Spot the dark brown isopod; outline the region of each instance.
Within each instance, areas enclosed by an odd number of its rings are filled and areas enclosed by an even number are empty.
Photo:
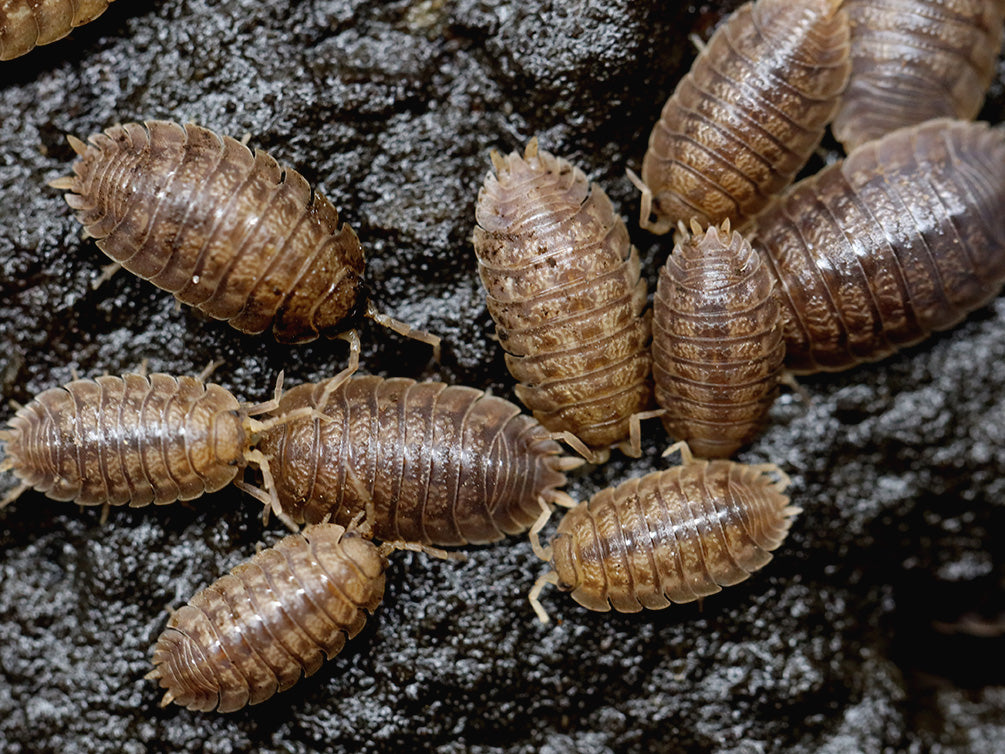
[[[147,675],[166,689],[161,706],[174,702],[192,710],[229,712],[259,703],[294,685],[303,676],[310,676],[343,648],[346,640],[356,636],[384,597],[386,553],[365,539],[333,523],[307,527],[257,554],[193,597],[188,604],[173,613],[153,652],[154,670]]]
[[[545,583],[553,583],[586,608],[599,611],[637,612],[643,608],[662,609],[673,603],[687,603],[721,591],[721,587],[739,583],[771,560],[771,553],[784,541],[794,515],[800,512],[783,493],[789,478],[774,465],[746,465],[724,460],[693,460],[683,443],[670,449],[681,448],[684,465],[636,478],[600,492],[565,514],[548,548],[542,548],[536,535],[548,518],[543,514],[530,533],[536,554],[551,564],[551,569],[537,581],[529,598],[542,622],[549,619],[537,599]]]
[[[653,360],[656,401],[665,411],[661,421],[675,439],[686,441],[695,454],[702,457],[728,457],[752,440],[765,421],[766,414],[776,396],[785,354],[780,309],[772,293],[772,279],[764,263],[739,232],[731,233],[728,220],[719,228],[712,226],[704,233],[696,223],[692,228],[694,235],[680,240],[662,269],[654,302]]]
[[[283,515],[297,522],[314,523],[328,519],[345,525],[363,512],[378,539],[448,546],[496,541],[506,535],[524,532],[540,513],[539,501],[572,502],[558,488],[565,484],[564,470],[580,464],[582,460],[560,456],[561,448],[546,430],[512,403],[471,388],[397,378],[359,376],[334,386],[331,381],[297,386],[284,394],[274,415],[279,424],[263,433],[256,448],[269,458]],[[287,422],[282,418],[297,411],[304,415]]]
[[[514,391],[547,429],[570,433],[604,457],[609,446],[636,432],[632,416],[649,408],[652,399],[650,354],[651,316],[646,310],[646,283],[641,278],[639,256],[605,193],[570,163],[538,149],[536,139],[531,141],[522,157],[515,152],[505,157],[493,153],[494,173],[489,173],[479,194],[473,240],[481,279],[487,291],[487,302],[511,374],[520,383]]]
[[[643,195],[640,224],[655,233],[663,233],[695,217],[704,227],[730,219],[738,229],[790,183],[816,147],[836,109],[850,69],[848,21],[839,0],[759,0],[742,6],[718,29],[667,102],[651,134],[642,169]]]
[[[436,346],[440,340],[378,314],[365,302],[363,250],[353,229],[339,222],[338,211],[295,170],[282,166],[263,151],[252,152],[238,141],[192,124],[153,121],[115,126],[91,137],[89,146],[70,136],[70,143],[80,157],[74,164],[74,175],[53,181],[51,186],[72,191],[65,198],[102,251],[126,269],[175,295],[177,299],[246,333],[259,333],[271,326],[277,340],[291,344],[343,334],[360,310],[380,323]]]
[[[971,119],[978,114],[995,71],[995,64],[1002,41],[1005,2],[1001,0],[844,0],[851,29],[852,75],[831,129],[847,151],[897,129],[941,117]]]
[[[51,43],[66,36],[75,28],[94,20],[104,12],[113,0],[0,0],[0,61],[6,61],[25,54],[37,46]]]
[[[799,183],[757,219],[747,235],[771,268],[783,314],[788,367],[800,373],[839,370],[885,357],[901,347],[919,342],[932,332],[949,328],[997,295],[1005,279],[1005,131],[987,125],[941,119],[896,131],[881,139],[862,145],[844,160]]]
[[[128,505],[135,507],[192,499],[225,487],[250,462],[262,467],[267,487],[272,486],[265,459],[251,447],[253,434],[267,426],[249,416],[272,407],[273,403],[252,407],[240,404],[231,393],[218,385],[190,377],[128,374],[121,377],[104,376],[93,380],[76,380],[64,386],[46,390],[18,411],[0,437],[6,444],[6,457],[0,465],[0,471],[12,470],[22,483],[0,503],[6,505],[31,487],[53,499],[87,505]]]

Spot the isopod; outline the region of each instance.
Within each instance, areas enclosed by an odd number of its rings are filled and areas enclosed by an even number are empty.
[[[852,73],[831,129],[847,151],[895,130],[940,117],[971,119],[978,114],[995,71],[995,64],[1002,41],[1005,2],[1001,0],[846,0],[844,4],[850,22]]]
[[[799,183],[755,221],[748,235],[754,248],[761,252],[776,281],[775,290],[782,308],[787,366],[795,372],[835,371],[882,358],[933,333],[950,327],[997,295],[1005,278],[1005,131],[982,124],[941,119],[899,130],[856,149],[844,160]]]
[[[295,343],[342,335],[360,313],[396,331],[438,347],[439,339],[377,313],[366,300],[364,284],[364,254],[356,233],[346,224],[340,224],[337,210],[295,170],[285,167],[260,150],[254,153],[241,143],[190,123],[152,121],[117,125],[90,137],[88,145],[73,137],[67,137],[80,158],[73,165],[74,174],[51,182],[52,187],[71,191],[64,197],[99,248],[117,263],[215,319],[224,320],[243,333],[258,334],[271,327],[278,342]]]
[[[36,489],[52,499],[85,505],[142,506],[188,500],[225,487],[250,463],[259,466],[266,479],[266,489],[273,488],[267,460],[252,447],[254,435],[269,426],[251,417],[274,407],[272,402],[253,406],[243,405],[224,387],[195,378],[157,373],[146,376],[130,374],[78,380],[44,391],[18,410],[0,436],[7,449],[0,471],[12,470],[22,483],[0,502],[2,508],[28,489]]]
[[[161,706],[174,702],[191,710],[230,712],[261,702],[294,685],[303,676],[313,675],[325,661],[339,653],[348,639],[354,638],[383,599],[387,550],[334,523],[308,527],[261,551],[197,594],[184,606],[174,612],[156,644],[153,656],[154,670],[147,675],[166,689]]]
[[[605,458],[609,446],[631,435],[637,447],[637,415],[649,408],[652,400],[650,342],[652,314],[646,310],[647,289],[641,276],[639,256],[606,194],[570,163],[538,148],[537,139],[532,139],[522,158],[516,151],[505,157],[492,153],[495,174],[489,172],[479,193],[473,242],[489,308],[510,374],[519,382],[514,393],[547,429],[569,433],[597,451],[596,460]]]
[[[4,0],[0,5],[0,61],[5,61],[26,54],[37,46],[48,44],[67,36],[74,28],[90,22],[102,14],[113,0]]]
[[[550,570],[538,579],[529,597],[540,620],[549,621],[538,599],[544,585],[552,582],[589,610],[631,612],[698,600],[742,581],[767,564],[788,533],[793,517],[800,512],[783,493],[789,478],[774,464],[747,465],[725,460],[693,460],[685,444],[679,443],[666,452],[681,449],[683,465],[646,475],[603,490],[566,513],[548,547],[542,547],[537,536],[551,512],[544,511],[530,533],[535,553],[550,564]]]
[[[643,164],[641,182],[632,177],[642,191],[640,226],[660,235],[694,218],[704,226],[730,219],[738,229],[792,181],[817,146],[836,109],[850,71],[848,22],[839,0],[760,0],[742,6],[717,30],[666,103],[651,135]]]
[[[703,233],[697,222],[692,225],[693,236],[681,238],[660,273],[654,304],[653,360],[656,401],[666,411],[661,418],[666,429],[676,439],[686,441],[693,452],[700,457],[728,457],[754,437],[764,423],[766,414],[777,394],[785,353],[780,309],[772,293],[772,279],[764,263],[748,242],[725,221],[720,228],[713,226]]]
[[[284,393],[274,414],[277,424],[261,434],[256,448],[270,461],[282,514],[297,522],[314,523],[328,519],[345,524],[363,513],[377,538],[445,546],[496,541],[506,535],[524,532],[538,516],[540,501],[568,503],[572,501],[558,488],[565,484],[564,471],[579,465],[582,460],[560,456],[561,448],[546,429],[512,403],[472,388],[398,378],[358,377],[300,385]],[[282,421],[289,414],[298,418]]]

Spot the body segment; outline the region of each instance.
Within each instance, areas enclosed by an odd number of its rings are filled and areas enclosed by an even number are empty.
[[[667,607],[671,603],[686,603],[719,592],[722,587],[738,583],[770,561],[772,552],[785,539],[793,516],[799,512],[782,493],[788,480],[775,466],[750,466],[722,460],[709,461],[693,460],[686,452],[684,465],[634,479],[604,490],[565,514],[547,550],[534,546],[540,556],[550,561],[552,570],[539,580],[530,598],[541,618],[547,620],[536,599],[544,583],[554,583],[563,591],[568,591],[576,602],[591,610],[629,612]],[[782,478],[774,482],[767,474],[775,473]]]
[[[570,432],[591,448],[604,449],[629,435],[630,417],[649,408],[652,399],[649,345],[652,321],[646,307],[646,282],[640,278],[639,256],[605,193],[568,162],[538,149],[534,140],[523,155],[494,156],[496,174],[489,174],[479,195],[474,243],[489,310],[511,374],[519,383],[514,392],[546,428],[559,432]]]
[[[1005,131],[979,123],[938,120],[900,130],[858,148],[843,161],[797,184],[755,222],[748,235],[771,269],[785,322],[786,360],[793,372],[838,370],[881,358],[955,324],[999,293],[1005,274]]]
[[[930,119],[943,117],[969,119],[976,117],[995,72],[995,65],[1002,41],[1005,2],[1001,0],[845,0],[851,28],[852,73],[832,129],[847,151],[902,127],[916,125]]]
[[[331,516],[334,522],[347,523],[360,513],[367,515],[377,539],[450,546],[468,543],[487,543],[527,529],[539,513],[539,500],[554,501],[567,498],[557,489],[566,482],[563,470],[579,462],[560,456],[561,448],[538,422],[521,413],[516,405],[468,387],[365,376],[352,378],[326,395],[327,383],[307,384],[289,390],[281,399],[276,417],[310,407],[329,419],[309,415],[282,423],[264,432],[257,447],[270,461],[283,513],[295,521],[314,523]]]
[[[307,528],[262,551],[199,593],[172,615],[153,652],[154,671],[147,675],[166,689],[162,706],[173,701],[192,710],[230,712],[251,704],[257,704],[292,686],[303,676],[310,676],[363,628],[367,617],[381,602],[384,591],[385,556],[374,544],[332,523]]]
[[[653,355],[655,392],[658,405],[664,409],[663,424],[672,437],[686,442],[699,457],[728,457],[753,439],[764,423],[767,412],[776,396],[784,359],[781,311],[772,293],[772,278],[759,256],[738,232],[730,233],[728,220],[721,229],[713,226],[703,233],[697,224],[692,228],[694,236],[680,240],[661,271],[654,305]]]
[[[728,218],[739,228],[788,185],[813,152],[836,109],[850,70],[848,22],[838,0],[762,0],[742,6],[718,29],[666,103],[651,135],[642,168],[643,200],[640,224],[655,233],[662,233],[696,218],[702,225],[717,224]]]
[[[5,61],[25,54],[40,45],[45,45],[65,37],[75,28],[93,20],[102,14],[113,0],[0,0],[0,61]]]

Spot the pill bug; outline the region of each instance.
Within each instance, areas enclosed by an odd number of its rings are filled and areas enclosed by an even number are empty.
[[[666,411],[661,418],[666,429],[676,439],[686,441],[694,453],[702,457],[728,457],[756,436],[777,393],[785,354],[780,309],[772,293],[772,279],[764,262],[739,233],[731,232],[728,219],[718,228],[712,225],[705,233],[696,222],[692,227],[693,236],[681,237],[660,273],[654,304],[653,364],[656,401]]]
[[[295,170],[282,166],[267,154],[193,124],[150,121],[117,125],[90,137],[90,145],[68,136],[79,157],[72,168],[75,174],[52,181],[51,186],[71,192],[64,197],[99,248],[121,266],[214,318],[224,320],[243,333],[258,334],[271,326],[277,340],[288,344],[341,335],[360,314],[411,337],[438,346],[439,339],[377,313],[366,300],[363,276],[365,255],[355,232],[346,224],[340,224],[337,210]]]
[[[916,343],[935,331],[949,328],[998,294],[1005,277],[1005,131],[987,125],[941,119],[902,129],[855,149],[846,159],[801,182],[757,219],[747,235],[771,269],[783,315],[787,365],[796,372],[839,370],[887,356],[899,348]]]
[[[537,580],[529,599],[542,622],[549,620],[538,599],[544,584],[553,583],[584,607],[598,611],[637,612],[643,608],[662,609],[673,603],[685,603],[705,597],[744,580],[771,560],[771,552],[781,545],[799,508],[791,506],[783,493],[789,478],[773,464],[747,465],[724,460],[693,460],[685,444],[677,444],[666,452],[680,448],[684,465],[646,475],[603,490],[566,513],[548,547],[542,547],[536,536],[551,514],[544,512],[530,534],[535,553],[550,564],[550,570]]]
[[[77,27],[90,22],[102,14],[113,0],[3,0],[0,4],[0,61],[6,61],[26,54],[37,46],[48,44],[64,37]]]
[[[568,162],[540,149],[533,138],[521,157],[516,151],[505,157],[492,153],[495,173],[489,172],[478,197],[473,241],[489,310],[511,374],[518,382],[515,393],[545,427],[573,435],[598,452],[596,460],[604,458],[608,447],[630,435],[637,446],[637,421],[631,418],[650,407],[652,399],[650,342],[652,314],[646,310],[646,282],[641,278],[639,255],[605,193]]]
[[[269,459],[282,512],[293,521],[314,523],[328,519],[345,524],[364,512],[377,538],[445,546],[496,541],[507,534],[524,533],[539,514],[539,500],[564,503],[572,502],[559,488],[565,483],[564,471],[579,465],[582,460],[560,456],[561,448],[546,430],[512,403],[472,388],[398,378],[357,376],[333,386],[330,382],[300,385],[284,393],[274,414],[277,419],[299,412],[299,418],[279,423],[262,433],[256,448]]]
[[[383,598],[387,551],[334,523],[309,527],[256,554],[192,598],[187,605],[173,612],[167,627],[159,637],[153,655],[154,670],[147,675],[166,689],[161,706],[174,702],[191,710],[229,712],[259,703],[294,685],[303,676],[310,676],[343,648],[346,640],[356,636]]]
[[[738,229],[790,183],[817,146],[837,106],[850,69],[848,21],[839,0],[762,0],[742,6],[717,30],[666,103],[651,135],[642,168],[641,182],[632,177],[643,192],[640,225],[658,235],[695,218],[704,226],[730,219]]]
[[[142,506],[192,499],[230,484],[249,462],[261,467],[268,490],[272,487],[266,459],[251,447],[254,434],[268,426],[250,416],[267,410],[275,404],[241,405],[228,390],[197,378],[156,373],[148,377],[137,374],[78,380],[44,391],[18,410],[0,437],[7,447],[0,471],[12,470],[22,483],[0,502],[1,508],[32,487],[54,500],[73,501],[81,505]]]
[[[847,0],[844,4],[850,22],[852,73],[831,129],[847,151],[899,128],[941,117],[971,119],[977,115],[995,72],[995,66],[1002,39],[1005,4],[1002,0]]]

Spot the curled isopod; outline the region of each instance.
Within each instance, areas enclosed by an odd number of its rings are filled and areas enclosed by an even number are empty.
[[[270,327],[279,342],[296,343],[342,335],[360,313],[399,332],[437,347],[440,340],[375,312],[365,299],[363,250],[353,229],[340,221],[336,209],[295,170],[282,166],[263,151],[252,152],[242,143],[193,124],[151,121],[118,125],[90,137],[90,144],[68,137],[79,158],[74,164],[74,174],[51,182],[52,187],[72,191],[64,196],[100,249],[121,266],[216,319],[224,320],[242,332],[256,334]]]
[[[998,294],[1005,277],[1005,130],[983,124],[940,119],[900,130],[857,148],[844,160],[799,183],[755,221],[748,234],[753,246],[762,254],[775,280],[775,290],[782,308],[787,365],[796,372],[832,371],[879,359],[951,326]]]
[[[544,585],[552,582],[589,610],[635,612],[643,608],[656,609],[700,599],[742,581],[772,560],[771,552],[781,545],[798,510],[783,493],[789,478],[775,465],[746,465],[724,460],[694,460],[683,443],[670,449],[681,448],[683,465],[624,482],[615,488],[607,488],[565,514],[548,548],[540,545],[537,535],[551,513],[544,512],[530,533],[535,552],[552,567],[533,587],[529,599],[542,622],[549,620],[538,599]]]
[[[977,115],[993,77],[1002,40],[1005,3],[1001,0],[844,0],[851,29],[852,74],[831,128],[847,151],[897,129],[941,117],[971,119]]]
[[[82,379],[43,392],[17,411],[0,437],[7,447],[0,471],[12,470],[22,483],[0,502],[1,508],[32,487],[54,500],[73,501],[81,505],[143,506],[189,500],[229,485],[249,462],[262,467],[267,489],[272,487],[265,458],[252,447],[253,435],[268,426],[250,416],[268,410],[273,404],[243,405],[225,388],[191,377],[155,373],[148,377],[137,374]]]
[[[161,706],[174,702],[191,710],[229,712],[259,703],[294,685],[303,676],[313,675],[324,662],[340,652],[347,640],[356,636],[383,598],[387,552],[353,532],[332,523],[309,527],[256,554],[192,598],[186,606],[174,611],[153,652],[154,670],[146,676],[166,689]]]
[[[364,513],[377,538],[445,546],[496,541],[506,535],[525,532],[540,512],[539,501],[568,503],[570,498],[558,489],[565,484],[564,471],[583,461],[560,455],[561,449],[547,430],[512,403],[472,388],[398,378],[387,379],[371,376],[347,378],[298,386],[284,393],[275,412],[276,425],[262,434],[257,447],[270,461],[282,514],[295,521],[313,523],[329,519],[345,524]],[[298,418],[283,422],[283,416],[300,413]]]
[[[640,225],[655,233],[664,233],[695,218],[704,226],[730,219],[738,229],[790,183],[817,146],[836,109],[850,71],[847,15],[840,10],[841,0],[760,0],[742,6],[717,30],[666,103],[650,137],[639,186],[643,191]]]
[[[672,437],[685,441],[699,457],[728,457],[752,440],[759,431],[776,396],[785,354],[780,308],[772,293],[772,279],[764,263],[741,234],[731,231],[728,219],[720,228],[712,226],[704,233],[696,222],[692,227],[693,236],[681,238],[660,273],[654,305],[653,363],[656,401],[665,411],[661,419]]]
[[[608,447],[632,434],[633,449],[638,447],[637,415],[651,407],[650,357],[651,315],[646,309],[646,285],[640,274],[639,256],[605,193],[569,162],[540,150],[534,138],[522,157],[515,152],[505,157],[492,153],[495,174],[489,173],[479,194],[473,240],[480,276],[487,293],[487,304],[511,374],[520,384],[514,389],[518,397],[547,429],[570,433],[605,458]]]
[[[26,54],[37,46],[48,44],[67,36],[74,28],[90,22],[102,14],[113,0],[4,0],[0,5],[0,61],[5,61]]]

